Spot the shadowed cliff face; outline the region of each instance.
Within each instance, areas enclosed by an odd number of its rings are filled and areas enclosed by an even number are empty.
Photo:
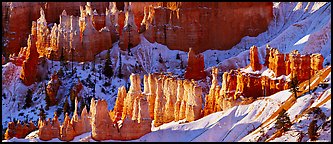
[[[241,38],[245,36],[256,36],[267,29],[269,23],[273,17],[272,13],[273,3],[240,3],[218,2],[213,3],[197,2],[169,2],[161,4],[164,7],[150,8],[148,15],[152,15],[147,20],[146,27],[148,32],[145,36],[152,42],[158,42],[167,45],[170,49],[174,49],[186,51],[191,47],[198,53],[202,52],[209,49],[215,49],[224,50],[229,49],[236,44],[240,42]]]
[[[269,23],[273,17],[272,12],[273,5],[271,2],[265,3],[250,3],[242,2],[238,3],[220,2],[132,2],[131,7],[134,17],[134,22],[137,27],[137,31],[143,32],[146,38],[151,42],[156,42],[167,45],[171,49],[186,51],[191,47],[197,54],[209,49],[217,49],[222,50],[229,49],[240,41],[243,36],[255,36],[266,30]],[[85,7],[86,2],[36,2],[32,3],[8,2],[6,3],[2,2],[2,9],[3,51],[6,56],[13,53],[18,53],[21,47],[26,46],[28,34],[30,33],[32,24],[40,16],[39,9],[43,8],[45,12],[45,17],[48,24],[55,23],[59,23],[59,15],[65,10],[67,15],[80,16],[80,6]],[[98,31],[105,26],[105,9],[109,7],[109,2],[94,2],[89,4],[93,12],[96,8],[97,15],[95,16],[93,24]],[[123,12],[118,14],[118,30],[120,35],[122,35],[122,30],[124,26],[125,16]],[[123,11],[124,7],[122,3],[117,2],[116,4],[118,11]],[[103,47],[97,49],[108,49]]]

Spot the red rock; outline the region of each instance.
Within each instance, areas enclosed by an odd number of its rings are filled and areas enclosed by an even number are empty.
[[[92,133],[91,135],[92,139],[97,140],[106,140],[111,139],[111,135],[115,132],[112,128],[114,126],[112,126],[113,124],[108,112],[107,107],[107,102],[104,100],[100,100],[102,101],[97,101],[96,106],[95,104],[91,105],[90,109],[91,111],[91,117]]]
[[[29,35],[28,42],[27,58],[26,59],[23,63],[20,78],[24,84],[28,86],[34,83],[36,80],[37,67],[39,54],[38,54],[36,46],[36,40],[34,35]]]
[[[61,84],[61,81],[59,79],[57,74],[55,73],[51,76],[51,80],[48,83],[46,89],[46,93],[48,96],[50,100],[50,105],[48,106],[52,106],[56,104],[57,102],[56,98],[59,88]]]
[[[259,61],[258,52],[258,48],[256,46],[252,46],[250,49],[250,66],[251,66],[253,71],[256,71],[261,70],[261,66]]]
[[[125,2],[125,19],[124,26],[122,30],[122,33],[119,40],[119,47],[124,51],[125,51],[129,48],[131,48],[137,46],[140,42],[141,41],[140,36],[138,32],[138,28],[135,23],[134,19],[134,15],[131,8],[131,3],[129,3]]]
[[[75,136],[75,132],[73,126],[74,125],[70,123],[70,119],[68,115],[68,114],[67,112],[64,120],[63,125],[61,125],[60,130],[60,140],[65,141],[69,141],[73,140]]]
[[[229,49],[240,41],[245,35],[255,36],[266,30],[269,23],[273,17],[273,3],[269,2],[265,3],[253,3],[241,2],[237,3],[221,2],[212,3],[200,2],[166,2],[164,3],[160,3],[160,6],[150,10],[149,11],[153,17],[147,19],[146,30],[149,34],[144,34],[147,39],[151,42],[158,42],[166,45],[171,49],[186,51],[191,47],[197,52],[201,53],[209,49],[217,49],[222,50]],[[220,37],[220,35],[233,35],[233,37]],[[260,20],[260,24],[256,22]],[[250,31],[247,29],[253,29]]]
[[[204,58],[202,54],[195,55],[195,52],[190,48],[189,52],[188,53],[188,63],[184,76],[184,78],[189,79],[199,80],[205,78],[206,76],[205,72],[204,71],[205,66],[204,65]]]

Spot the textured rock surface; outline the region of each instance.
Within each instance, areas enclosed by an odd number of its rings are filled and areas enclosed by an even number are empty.
[[[188,64],[186,68],[185,75],[184,73],[184,78],[189,79],[199,80],[205,78],[206,76],[206,75],[204,71],[205,66],[204,65],[204,58],[202,54],[201,53],[197,55],[196,55],[194,51],[190,48],[188,54]]]
[[[39,54],[38,54],[35,42],[36,42],[36,37],[33,35],[29,35],[28,42],[28,47],[26,59],[23,63],[20,78],[24,84],[28,86],[32,84],[36,81],[37,67]]]
[[[250,66],[251,66],[253,71],[261,70],[261,65],[259,61],[258,52],[258,48],[256,46],[252,46],[250,49]]]
[[[149,11],[145,24],[147,32],[143,35],[151,42],[158,42],[166,45],[171,49],[176,49],[186,51],[191,47],[196,51],[200,53],[208,49],[229,49],[240,41],[241,38],[247,35],[251,36],[255,36],[266,30],[269,23],[273,17],[272,11],[273,3],[269,2],[263,3],[231,2],[182,2],[164,2],[159,4],[162,7],[149,8],[148,13]],[[234,35],[231,37],[224,37],[220,35]]]
[[[46,93],[48,96],[50,100],[50,106],[52,106],[56,104],[57,102],[56,98],[59,88],[61,84],[61,81],[59,79],[57,74],[55,73],[54,73],[51,78],[51,79],[48,84],[46,88]]]
[[[91,118],[92,132],[91,137],[95,140],[104,140],[111,139],[112,131],[113,133],[112,126],[112,121],[109,115],[109,113],[107,107],[107,103],[105,100],[101,100],[96,102],[96,106],[94,107],[95,104],[91,104],[90,111],[91,109]],[[91,100],[94,101],[94,99]]]
[[[73,125],[70,121],[70,116],[69,118],[68,113],[66,113],[66,115],[64,119],[64,121],[60,128],[60,140],[65,141],[69,141],[73,140],[75,136],[75,132],[73,126]]]
[[[293,51],[289,54],[282,54],[275,48],[267,47],[266,51],[265,64],[274,73],[272,77],[265,76],[261,76],[261,73],[248,73],[239,69],[237,70],[232,70],[223,74],[222,89],[217,83],[217,79],[218,69],[213,67],[212,70],[212,77],[213,75],[212,84],[209,93],[206,97],[204,112],[204,116],[212,113],[230,108],[233,106],[241,104],[247,104],[253,101],[256,97],[268,96],[280,91],[287,89],[289,89],[289,83],[280,75],[289,75],[292,77],[297,76],[300,83],[310,78],[315,72],[323,68],[323,59],[322,55],[318,54],[304,55],[300,55],[298,51]],[[252,47],[250,51],[250,62],[249,66],[251,66],[253,71],[256,71],[262,69],[257,56],[256,47]]]
[[[23,138],[28,134],[36,129],[36,127],[31,120],[28,124],[24,123],[21,126],[21,122],[19,120],[17,123],[11,122],[8,123],[8,128],[7,128],[5,133],[4,135],[4,139],[8,140],[9,139],[10,139],[14,137],[19,138]]]
[[[129,48],[131,48],[139,44],[141,40],[138,32],[138,28],[134,20],[134,15],[132,11],[132,7],[131,2],[125,2],[125,8],[124,6],[125,15],[125,19],[124,26],[122,30],[122,34],[120,37],[119,46],[122,50],[126,51]]]

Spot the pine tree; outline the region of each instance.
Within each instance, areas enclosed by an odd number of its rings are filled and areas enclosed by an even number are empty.
[[[290,87],[288,88],[290,88],[290,92],[294,93],[294,97],[297,98],[297,93],[299,90],[299,85],[298,87],[299,83],[297,76],[296,76],[292,78],[290,83]]]
[[[180,54],[178,53],[177,52],[176,59],[180,59]]]
[[[63,108],[63,113],[65,117],[66,113],[70,114],[69,107],[70,109],[69,104],[67,98],[66,98]]]
[[[162,57],[160,52],[159,55],[159,62],[162,63],[164,62]]]
[[[48,94],[47,93],[47,88],[46,83],[44,83],[45,93],[46,109],[47,108],[48,109],[50,105],[50,99]]]
[[[278,116],[274,127],[277,129],[281,129],[282,127],[283,132],[287,131],[289,130],[289,126],[291,126],[291,122],[289,117],[287,113],[286,114],[286,110],[283,109],[279,114],[279,116]]]
[[[109,49],[108,51],[105,64],[104,68],[103,73],[106,77],[111,78],[113,75],[113,70],[111,66],[112,64],[110,56],[110,54]]]
[[[32,93],[31,89],[28,89],[27,96],[26,94],[25,101],[25,105],[23,106],[24,110],[26,108],[32,107],[31,106],[33,102],[32,101]]]
[[[81,104],[79,110],[79,114],[81,114],[83,110],[84,106],[86,106],[86,104],[84,98],[81,102]]]
[[[75,93],[77,91],[73,90],[74,86],[71,91],[70,94],[70,99],[71,103],[70,110],[72,113],[75,109],[75,96],[76,98]]]
[[[118,73],[118,78],[122,78],[123,76],[121,72],[122,70],[121,71],[122,62],[121,58],[121,54],[119,51],[119,57],[118,55],[119,60]]]
[[[40,109],[39,108],[40,112],[38,116],[40,116],[41,121],[42,120],[46,120],[46,116],[45,111],[42,107],[42,105]]]

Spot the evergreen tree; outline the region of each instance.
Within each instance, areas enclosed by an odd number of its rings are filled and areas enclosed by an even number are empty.
[[[162,63],[164,62],[162,58],[161,53],[159,53],[159,62]]]
[[[69,104],[67,98],[66,98],[63,108],[63,113],[65,117],[66,113],[70,114],[69,107],[70,109]]]
[[[121,54],[119,51],[119,57],[118,55],[119,60],[118,73],[118,78],[122,78],[123,76],[121,72],[122,70],[121,69],[122,65]]]
[[[83,99],[82,98],[81,104],[79,110],[79,112],[77,113],[81,114],[83,110],[84,106],[86,106],[85,100]]]
[[[37,116],[39,116],[41,120],[46,120],[46,116],[45,111],[42,107],[42,105],[40,109],[39,108],[40,112],[39,115]]]
[[[50,105],[50,99],[48,94],[47,93],[47,88],[46,83],[44,83],[45,93],[46,109],[47,108],[48,109]]]
[[[177,52],[176,59],[180,59],[180,54],[178,53]]]
[[[291,122],[289,117],[286,112],[287,111],[283,109],[279,114],[279,116],[278,116],[274,127],[277,129],[281,129],[282,127],[283,132],[287,131],[289,130],[289,126],[291,126]]]
[[[111,78],[113,75],[113,70],[111,66],[112,64],[110,56],[110,52],[108,49],[108,51],[105,64],[104,68],[103,73],[106,77]]]
[[[28,89],[27,96],[26,94],[25,101],[25,105],[23,107],[24,109],[27,108],[31,107],[32,103],[33,103],[32,98],[32,93],[31,89]]]
[[[296,76],[292,78],[290,82],[290,85],[289,89],[290,87],[290,92],[292,92],[293,93],[295,98],[297,98],[297,93],[299,90],[299,85],[298,87],[299,83],[297,76]]]
[[[75,96],[76,98],[75,93],[77,91],[73,90],[74,86],[71,91],[70,94],[70,99],[71,103],[70,110],[72,113],[75,109]]]

